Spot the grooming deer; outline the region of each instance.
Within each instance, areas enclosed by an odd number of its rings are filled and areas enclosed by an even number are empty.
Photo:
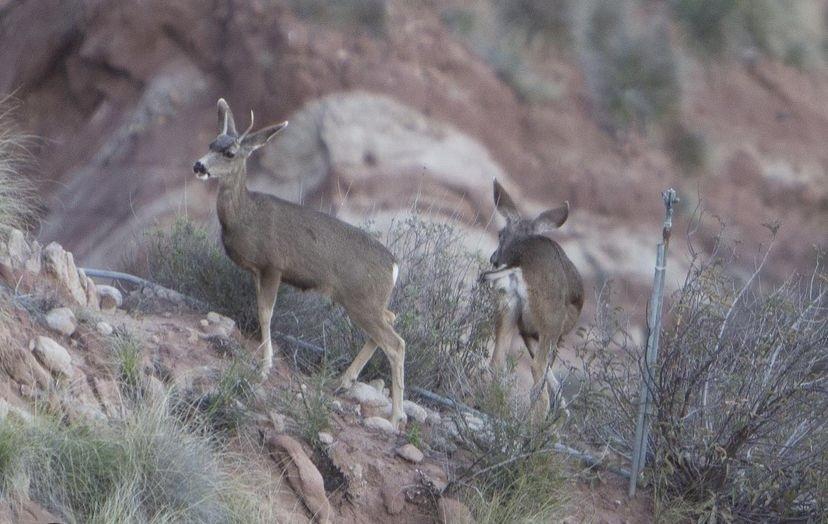
[[[199,180],[218,179],[219,186],[216,207],[221,229],[221,238],[227,255],[233,262],[253,275],[256,289],[258,314],[264,356],[261,373],[264,380],[272,366],[273,354],[270,325],[280,282],[285,282],[301,290],[314,290],[327,295],[344,308],[351,319],[366,332],[368,340],[341,378],[340,387],[349,388],[379,346],[390,361],[392,373],[392,424],[397,427],[406,420],[403,408],[405,343],[392,326],[395,316],[387,307],[390,296],[397,279],[399,267],[393,255],[379,242],[359,229],[321,212],[289,202],[272,195],[248,190],[246,186],[246,162],[251,153],[267,143],[289,123],[283,122],[252,132],[253,112],[249,126],[241,135],[237,132],[232,112],[223,98],[218,103],[219,134],[209,146],[209,152],[193,164],[193,169]]]
[[[531,369],[534,383],[530,397],[536,419],[545,418],[549,408],[549,395],[545,386],[547,382],[565,410],[565,403],[560,394],[560,385],[548,368],[554,363],[560,341],[574,326],[580,314],[584,299],[583,284],[580,275],[559,244],[545,235],[558,228],[567,220],[569,212],[568,201],[556,208],[545,211],[533,219],[523,218],[512,199],[502,186],[494,180],[494,200],[497,210],[506,220],[506,225],[499,233],[498,245],[490,260],[495,269],[480,274],[480,281],[496,282],[505,292],[496,321],[495,345],[489,366],[496,371],[503,370],[505,357],[516,333],[520,335],[532,359]]]

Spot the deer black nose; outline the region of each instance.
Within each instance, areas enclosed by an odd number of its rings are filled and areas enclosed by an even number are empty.
[[[207,172],[206,168],[200,161],[196,161],[194,165],[193,164],[193,169],[194,173],[199,174],[206,174]]]

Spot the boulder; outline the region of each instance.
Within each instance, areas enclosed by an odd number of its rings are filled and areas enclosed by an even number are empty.
[[[397,455],[412,463],[419,464],[424,459],[424,455],[417,447],[409,443],[401,447],[396,450]]]
[[[425,423],[428,417],[428,413],[425,408],[422,407],[412,401],[404,400],[403,405],[404,411],[406,415],[409,419],[413,419],[420,423]]]
[[[98,301],[94,282],[75,266],[74,259],[72,253],[65,251],[57,242],[52,242],[43,249],[42,256],[42,262],[44,271],[55,279],[59,285],[77,304],[90,307],[98,310]]]
[[[73,371],[71,363],[71,356],[65,348],[49,337],[39,336],[34,341],[33,352],[39,360],[49,371],[69,377],[73,376]]]
[[[66,336],[71,336],[75,331],[77,327],[77,322],[74,314],[71,309],[64,307],[51,309],[46,315],[45,319],[49,328]]]
[[[96,285],[97,293],[101,310],[102,309],[108,311],[114,310],[122,306],[123,302],[123,295],[118,289],[113,286],[105,285]]]
[[[474,524],[474,519],[468,507],[461,502],[451,498],[441,497],[438,502],[438,522],[442,524]]]
[[[291,486],[317,521],[321,523],[328,523],[333,521],[334,514],[325,492],[323,477],[297,441],[286,435],[279,435],[268,440],[268,444],[275,459],[284,467],[286,475]]]
[[[109,323],[101,321],[96,324],[96,328],[98,332],[102,335],[107,336],[111,335],[114,331],[114,329]]]

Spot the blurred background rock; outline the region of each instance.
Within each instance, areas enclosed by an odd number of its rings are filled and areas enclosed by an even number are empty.
[[[661,190],[674,185],[683,197],[676,228],[683,233],[699,200],[710,213],[695,233],[700,246],[710,245],[722,222],[745,247],[745,267],[768,234],[761,224],[782,219],[778,244],[769,266],[778,277],[800,267],[828,237],[828,76],[826,68],[828,5],[824,0],[586,0],[338,0],[170,1],[24,0],[0,3],[0,92],[14,93],[20,127],[40,139],[29,146],[36,160],[27,171],[43,199],[38,232],[41,242],[59,240],[83,265],[114,268],[147,228],[170,223],[181,213],[203,222],[214,222],[213,185],[196,182],[190,167],[216,133],[215,100],[226,96],[243,127],[252,108],[259,125],[288,118],[292,125],[270,146],[252,158],[250,186],[330,212],[351,221],[381,223],[415,208],[469,229],[469,244],[489,253],[497,226],[490,199],[491,178],[498,177],[534,212],[569,199],[574,212],[557,237],[588,280],[588,290],[610,278],[622,280],[625,300],[643,307],[662,215]],[[679,279],[687,265],[687,249],[673,249],[673,279]]]

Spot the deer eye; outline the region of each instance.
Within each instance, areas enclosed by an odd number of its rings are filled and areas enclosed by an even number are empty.
[[[231,151],[227,150],[223,152],[223,154],[226,158],[231,159],[235,157],[235,153]]]

